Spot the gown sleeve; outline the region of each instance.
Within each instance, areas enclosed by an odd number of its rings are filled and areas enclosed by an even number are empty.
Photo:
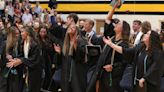
[[[123,46],[123,56],[124,60],[128,63],[131,63],[132,62],[135,55],[135,48],[124,48]]]
[[[40,62],[40,58],[39,60],[40,56],[39,58],[40,54],[39,55],[40,51],[39,53],[39,47],[35,44],[33,44],[30,49],[29,52],[29,57],[28,58],[22,57],[20,58],[23,64],[24,64],[31,68],[35,68]]]

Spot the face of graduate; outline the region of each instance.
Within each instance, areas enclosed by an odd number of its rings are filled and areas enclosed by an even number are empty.
[[[45,38],[45,37],[47,34],[47,32],[45,28],[41,28],[40,32],[39,33],[39,34],[41,38]]]
[[[114,30],[116,34],[120,34],[118,33],[122,32],[123,26],[123,21],[119,21],[121,22],[118,22],[115,26]]]
[[[72,24],[73,20],[73,19],[68,17],[67,20],[66,25],[68,26]]]
[[[88,32],[92,31],[92,25],[89,25],[91,24],[87,21],[85,21],[84,24],[84,29],[87,33]]]
[[[23,27],[21,30],[21,36],[23,40],[26,40],[28,36],[28,34]]]
[[[76,25],[70,25],[68,29],[68,34],[70,35],[74,35],[76,32]]]
[[[148,31],[145,35],[144,33],[143,42],[147,45],[148,45],[150,41],[150,37],[151,31]]]

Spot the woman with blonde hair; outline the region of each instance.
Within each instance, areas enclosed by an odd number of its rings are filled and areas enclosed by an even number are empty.
[[[87,81],[86,80],[87,67],[85,61],[85,46],[87,43],[87,41],[86,41],[81,37],[79,29],[76,25],[72,24],[73,25],[70,25],[66,33],[62,50],[57,46],[55,46],[56,51],[61,54],[62,54],[63,59],[62,60],[62,78],[61,80],[62,92],[85,92],[86,88]]]
[[[23,82],[23,77],[22,79],[23,73],[22,68],[23,68],[22,66],[12,67],[14,66],[9,66],[8,63],[12,63],[12,61],[11,60],[20,56],[21,56],[22,53],[20,45],[20,33],[18,29],[15,27],[13,26],[8,29],[7,39],[3,47],[2,61],[1,64],[2,71],[1,72],[1,77],[3,77],[7,79],[7,92],[22,92],[22,86],[21,86]]]
[[[22,48],[23,56],[15,58],[10,60],[12,62],[7,63],[8,67],[16,67],[21,65],[21,64],[25,66],[27,70],[26,77],[26,82],[27,92],[40,92],[41,85],[42,79],[41,80],[42,72],[42,63],[40,59],[40,52],[39,47],[37,43],[33,38],[34,36],[33,32],[34,32],[32,28],[26,26],[21,29],[21,33],[23,44]]]

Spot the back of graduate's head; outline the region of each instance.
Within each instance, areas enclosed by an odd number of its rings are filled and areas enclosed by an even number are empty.
[[[76,15],[78,14],[72,13],[70,13],[67,18],[68,20],[68,18],[71,19],[71,23],[73,21],[76,25],[77,23],[79,19],[80,18]]]
[[[149,31],[151,30],[151,25],[149,21],[144,21],[141,26],[141,29],[144,34],[145,34]]]

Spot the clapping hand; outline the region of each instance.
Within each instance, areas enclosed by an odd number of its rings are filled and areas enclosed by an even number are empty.
[[[57,44],[54,44],[54,49],[56,52],[60,54],[61,52],[61,48],[59,44],[55,45]]]
[[[15,67],[16,67],[22,63],[22,61],[20,59],[16,58],[8,60],[11,61],[7,63],[6,66],[10,68]]]

